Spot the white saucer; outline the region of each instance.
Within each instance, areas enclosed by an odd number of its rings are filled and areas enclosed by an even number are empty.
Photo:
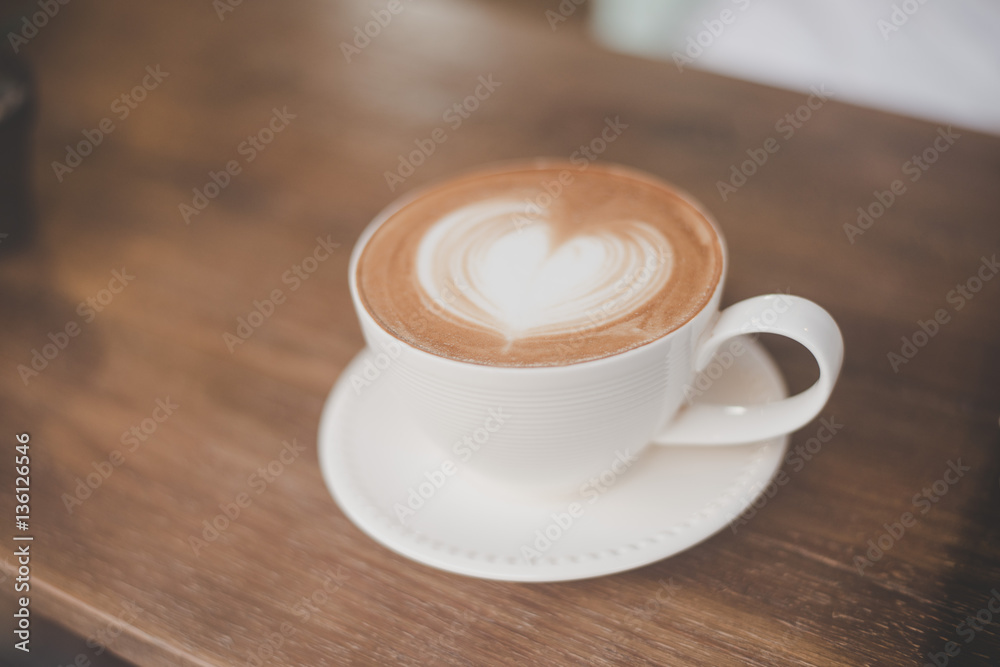
[[[602,492],[557,500],[518,498],[494,492],[461,469],[449,478],[402,524],[393,506],[407,507],[408,493],[428,480],[424,473],[440,470],[449,457],[408,423],[394,407],[394,396],[385,377],[355,391],[350,377],[360,373],[369,351],[364,349],[345,369],[328,398],[321,418],[318,442],[320,467],[329,490],[346,515],[372,538],[395,551],[419,562],[451,572],[489,579],[538,582],[570,580],[600,576],[640,567],[683,551],[724,528],[754,501],[780,466],[789,437],[785,436],[748,445],[717,447],[648,446],[636,462]],[[767,352],[749,340],[746,353],[704,393],[704,401],[745,405],[776,400],[787,396],[782,376]],[[570,501],[583,508],[566,528],[560,527],[553,514],[566,526]],[[546,530],[555,538],[548,547],[537,538]]]

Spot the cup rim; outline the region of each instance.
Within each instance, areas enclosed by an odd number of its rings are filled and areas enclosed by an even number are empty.
[[[718,223],[703,204],[685,190],[666,180],[638,169],[616,163],[590,162],[582,169],[565,158],[547,157],[536,157],[525,159],[512,159],[493,162],[418,186],[399,196],[382,209],[365,227],[355,242],[349,261],[349,290],[357,317],[421,358],[455,368],[482,368],[485,372],[526,374],[529,370],[538,373],[565,372],[569,369],[589,369],[613,363],[627,356],[636,354],[681,333],[717,304],[727,276],[729,261],[727,244]],[[721,268],[718,279],[702,308],[680,326],[661,336],[624,351],[599,358],[548,366],[498,366],[455,359],[430,352],[402,340],[380,324],[365,306],[357,284],[357,268],[362,252],[377,229],[401,209],[444,184],[454,180],[508,171],[515,167],[525,168],[531,166],[554,168],[561,165],[578,172],[595,167],[607,172],[623,174],[633,179],[665,189],[701,215],[712,231],[719,246],[721,258]]]

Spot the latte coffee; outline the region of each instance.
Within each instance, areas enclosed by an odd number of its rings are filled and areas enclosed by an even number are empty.
[[[355,278],[363,306],[377,323],[396,338],[432,354],[459,361],[490,366],[562,366],[616,355],[656,340],[682,326],[705,307],[722,277],[723,255],[720,239],[705,215],[668,186],[650,176],[621,167],[592,164],[583,169],[568,162],[540,161],[509,164],[457,178],[423,192],[391,213],[374,232],[360,255]]]

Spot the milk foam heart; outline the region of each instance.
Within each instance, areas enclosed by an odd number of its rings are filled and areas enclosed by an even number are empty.
[[[500,200],[472,203],[446,215],[428,230],[417,251],[417,275],[426,297],[438,301],[441,308],[453,316],[495,331],[509,339],[580,331],[596,321],[624,317],[632,309],[641,307],[659,292],[669,278],[672,265],[672,250],[666,238],[651,226],[641,221],[623,221],[608,228],[560,239],[544,214],[527,227],[516,224],[530,214],[523,202]],[[451,299],[439,298],[453,287],[460,287]]]
[[[722,276],[722,249],[718,234],[702,212],[668,186],[647,175],[623,168],[591,164],[584,169],[567,162],[540,161],[512,165],[467,175],[422,192],[381,220],[356,255],[355,275],[360,301],[378,325],[402,342],[435,355],[478,364],[506,366],[546,366],[572,364],[618,354],[657,339],[687,322],[709,301]]]

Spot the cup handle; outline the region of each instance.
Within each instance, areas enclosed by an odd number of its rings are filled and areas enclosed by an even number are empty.
[[[808,389],[794,396],[770,403],[746,406],[719,405],[696,402],[683,408],[652,441],[658,445],[728,445],[759,441],[790,433],[811,421],[825,405],[833,389],[843,361],[843,338],[837,325],[827,311],[809,300],[789,295],[765,295],[744,300],[725,309],[719,316],[706,339],[696,347],[694,369],[696,373],[704,370],[722,344],[733,337],[756,332],[780,334],[801,343],[814,355],[820,370],[819,379]]]

